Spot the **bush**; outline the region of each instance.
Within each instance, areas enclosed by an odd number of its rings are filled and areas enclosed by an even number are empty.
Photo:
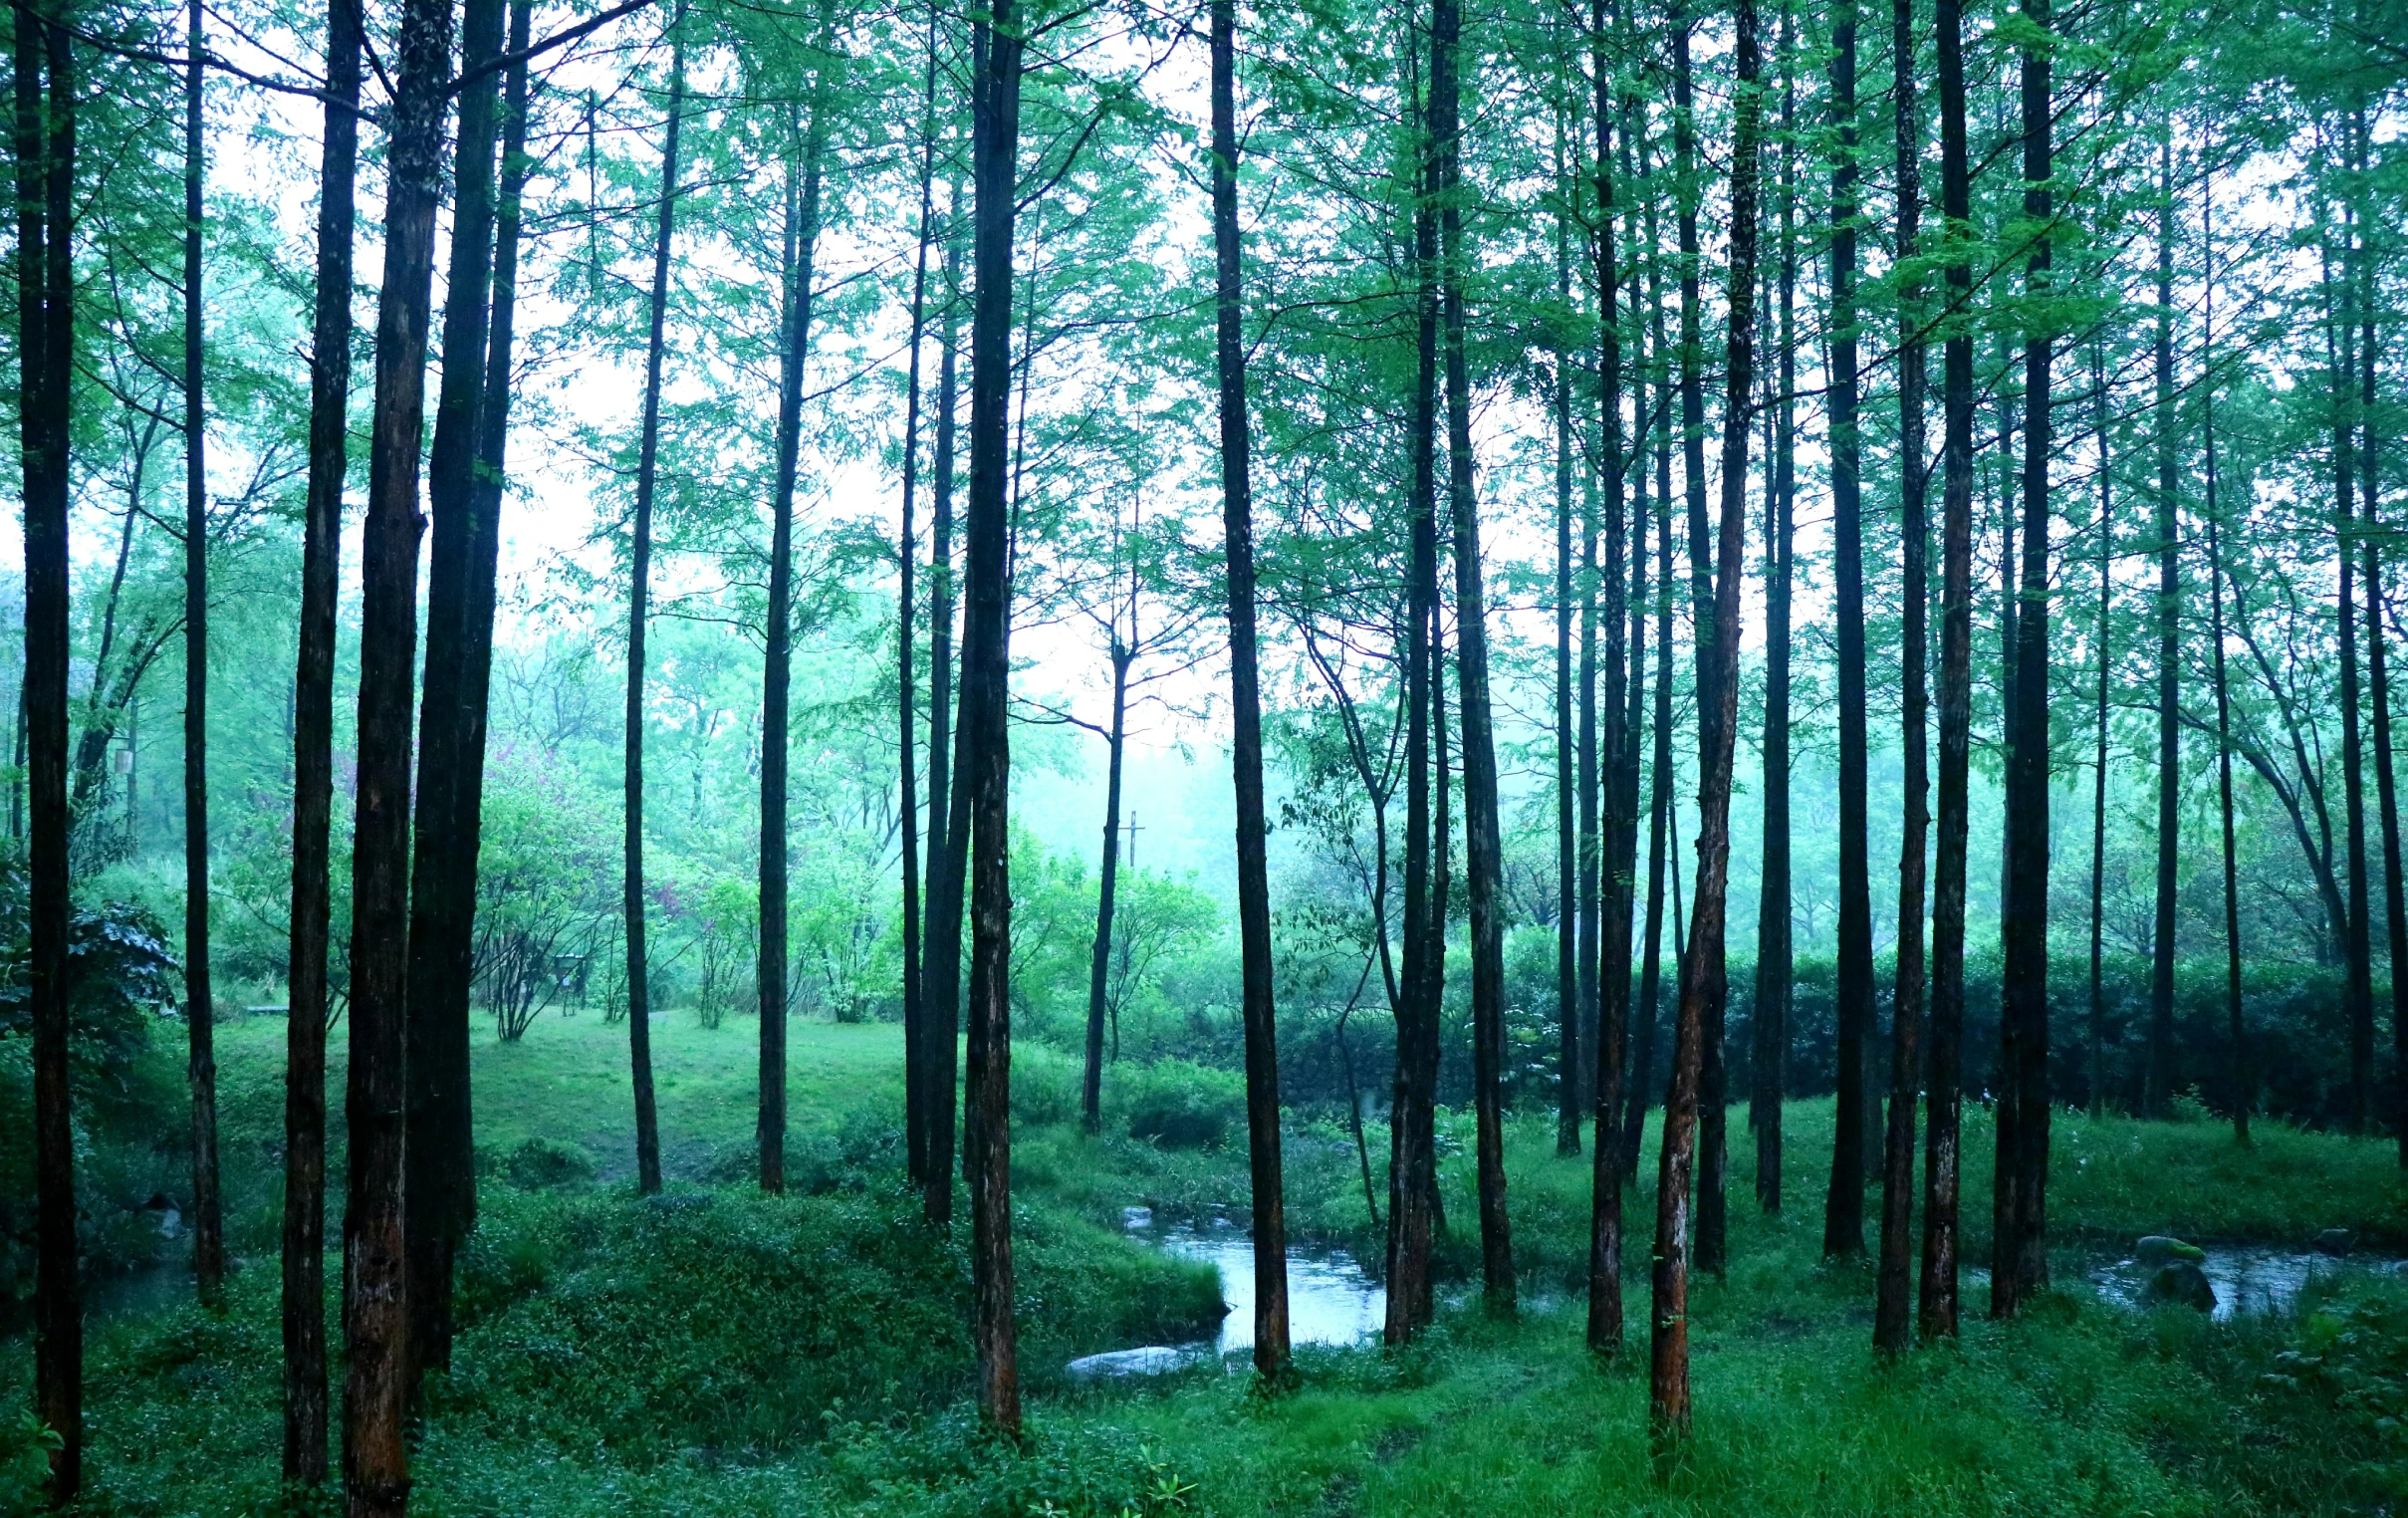
[[[594,1177],[596,1168],[591,1154],[581,1145],[559,1142],[541,1138],[530,1138],[511,1152],[503,1162],[503,1175],[510,1183],[523,1189],[535,1190],[585,1183]]]
[[[1143,1066],[1122,1067],[1114,1083],[1115,1105],[1130,1136],[1169,1147],[1219,1147],[1234,1129],[1242,1131],[1245,1123],[1245,1085],[1243,1075],[1179,1060],[1166,1060]]]
[[[1012,1117],[1015,1125],[1049,1125],[1070,1121],[1081,1112],[1084,1066],[1077,1060],[1035,1044],[1023,1044],[1014,1051],[1010,1093]]]

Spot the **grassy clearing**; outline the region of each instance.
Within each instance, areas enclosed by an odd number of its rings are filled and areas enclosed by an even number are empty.
[[[2058,1117],[2052,1198],[2061,1291],[2014,1326],[1968,1318],[1964,1342],[1881,1367],[1869,1355],[1870,1269],[1818,1259],[1830,1104],[1792,1108],[1787,1216],[1764,1218],[1752,1203],[1752,1146],[1734,1122],[1732,1273],[1695,1290],[1697,1433],[1660,1481],[1644,1441],[1645,1255],[1652,1222],[1652,1165],[1627,1203],[1630,1348],[1599,1365],[1579,1345],[1589,1162],[1555,1155],[1552,1122],[1533,1113],[1510,1129],[1514,1218],[1527,1307],[1512,1324],[1459,1305],[1412,1351],[1308,1351],[1299,1390],[1270,1402],[1209,1368],[1133,1388],[1074,1389],[1059,1374],[1072,1354],[1191,1336],[1215,1311],[1212,1278],[1118,1236],[1123,1205],[1188,1216],[1245,1206],[1244,1155],[1235,1148],[1166,1148],[1129,1138],[1124,1105],[1098,1138],[1078,1129],[1071,1062],[1043,1048],[1018,1051],[1017,1239],[1033,1437],[1023,1450],[995,1446],[967,1414],[966,1270],[958,1242],[928,1236],[898,1184],[899,1047],[892,1027],[799,1026],[792,1046],[800,1195],[766,1200],[747,1191],[755,1053],[750,1023],[655,1022],[670,1194],[634,1200],[622,1029],[590,1018],[540,1023],[524,1045],[476,1050],[480,1151],[489,1163],[483,1224],[463,1264],[459,1357],[428,1400],[415,1510],[439,1515],[728,1514],[2343,1514],[2393,1510],[2408,1494],[2408,1287],[2363,1270],[2321,1287],[2297,1317],[2212,1326],[2181,1310],[2133,1316],[2098,1303],[2081,1283],[2087,1258],[2142,1231],[2296,1243],[2335,1225],[2396,1245],[2408,1237],[2403,1184],[2390,1146],[2270,1128],[2245,1151],[2219,1126]],[[230,1312],[214,1319],[180,1303],[98,1324],[91,1385],[93,1515],[272,1512],[279,1379],[266,1155],[279,1118],[280,1025],[231,1026],[220,1043],[230,1148],[255,1209]],[[1306,1126],[1289,1137],[1290,1211],[1302,1234],[1378,1258],[1350,1138],[1337,1127]],[[1450,1125],[1448,1263],[1459,1282],[1476,1274],[1469,1124]],[[1966,1216],[1979,1262],[1988,1228],[1988,1123],[1969,1110]],[[530,1145],[589,1154],[598,1180],[513,1161]],[[12,1383],[28,1379],[23,1342],[0,1352]]]

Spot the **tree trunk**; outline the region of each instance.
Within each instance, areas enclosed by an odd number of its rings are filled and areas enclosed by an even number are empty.
[[[1973,340],[1965,326],[1951,325],[1944,349],[1942,495],[1942,590],[1939,698],[1937,839],[1933,883],[1931,1007],[1925,1088],[1927,1107],[1917,1329],[1926,1340],[1957,1335],[1959,1306],[1958,1260],[1961,1085],[1959,1050],[1964,1008],[1965,919],[1968,867],[1971,671]],[[1964,313],[1972,298],[1972,272],[1953,231],[1969,220],[1969,182],[1960,0],[1935,0],[1934,23],[1939,84],[1942,156],[1942,207],[1953,253],[1944,272],[1950,314]]]
[[[790,176],[783,260],[786,276],[764,680],[757,1002],[760,1025],[757,1128],[760,1187],[767,1194],[783,1194],[785,1185],[788,966],[788,793],[792,628],[793,506],[798,477],[803,380],[809,357],[827,134],[825,86],[816,80],[804,141],[799,190]],[[909,806],[908,675],[903,682],[906,882],[912,874],[908,853]],[[904,604],[908,607],[910,471],[907,461],[902,550]],[[909,660],[908,610],[901,621],[905,663]]]
[[[184,775],[185,974],[192,1153],[192,1258],[197,1291],[204,1304],[215,1305],[221,1294],[225,1267],[218,1165],[212,994],[210,980],[207,771],[208,606],[202,276],[202,19],[199,0],[190,0],[185,98],[185,171],[183,386],[186,477],[184,532],[185,649]]]
[[[2339,683],[2346,853],[2345,1010],[2349,1043],[2349,1121],[2352,1134],[2368,1134],[2373,1122],[2374,1055],[2358,658],[2355,619],[2353,540],[2357,534],[2353,477],[2359,471],[2351,436],[2355,421],[2353,356],[2348,306],[2355,303],[2357,269],[2362,257],[2352,217],[2345,215],[2342,226],[2342,304],[2330,320],[2337,334],[2332,347],[2333,453],[2335,480]]]
[[[953,702],[953,592],[952,547],[961,281],[959,267],[959,181],[950,186],[944,254],[945,309],[939,367],[931,522],[930,595],[930,707],[927,888],[924,899],[922,1026],[919,1039],[907,1048],[907,1105],[913,1102],[910,1156],[914,1177],[923,1187],[925,1217],[941,1227],[950,1219],[954,1137],[954,1073],[960,998],[960,943],[964,864],[966,801],[950,784]]]
[[[973,1338],[979,1409],[994,1427],[1017,1439],[1022,1424],[1016,1350],[1010,1199],[1009,1062],[1010,1058],[1008,824],[1008,722],[1007,430],[1012,365],[1011,341],[1016,175],[1023,43],[1013,0],[996,0],[989,19],[976,24],[975,154],[975,300],[972,337],[972,400],[961,714],[956,757],[974,860],[965,1149],[972,1204]]]
[[[1688,1337],[1689,1193],[1704,1048],[1726,990],[1724,963],[1730,805],[1737,719],[1738,653],[1753,361],[1761,70],[1755,0],[1739,0],[1735,10],[1736,52],[1735,122],[1730,186],[1730,248],[1719,536],[1712,621],[1699,626],[1702,683],[1711,698],[1700,702],[1700,826],[1694,915],[1682,968],[1673,1075],[1659,1172],[1652,1316],[1650,1426],[1660,1463],[1689,1430]]]
[[[475,836],[461,810],[468,722],[465,668],[473,635],[475,496],[486,353],[494,215],[498,75],[487,71],[460,90],[440,380],[427,472],[429,514],[425,665],[413,833],[407,982],[405,1186],[411,1337],[410,1378],[450,1363],[452,1258],[474,1208],[467,1013],[473,946]],[[464,0],[461,16],[461,64],[473,74],[501,53],[504,21],[502,0]]]
[[[1580,1054],[1584,1007],[1580,986],[1580,946],[1582,886],[1577,821],[1583,791],[1576,777],[1581,734],[1573,725],[1573,606],[1571,361],[1561,338],[1553,345],[1551,414],[1555,434],[1556,556],[1555,611],[1556,615],[1555,729],[1558,851],[1557,870],[1558,1155],[1570,1156],[1580,1153],[1583,1084]],[[1556,125],[1556,178],[1565,206],[1556,216],[1556,294],[1558,303],[1567,315],[1573,310],[1569,247],[1572,180],[1565,164],[1565,125],[1560,111]],[[1609,1113],[1597,1138],[1604,1143],[1612,1122]]]
[[[2233,1119],[2236,1142],[2248,1146],[2254,1083],[2245,1029],[2235,837],[2229,684],[2226,670],[2221,526],[2213,403],[2215,249],[2212,221],[2212,180],[2203,174],[2202,195],[2203,254],[2206,267],[2203,307],[2202,366],[2209,382],[2201,387],[2205,472],[2218,723],[2219,803],[2225,918],[2228,1030],[2233,1062]],[[2384,816],[2390,821],[2390,776],[2384,689],[2376,550],[2371,536],[2367,543],[2369,615],[2375,693],[2379,775],[2384,787]],[[2395,829],[2386,835],[2391,875],[2392,943],[2401,942],[2397,842]]]
[[[1432,1111],[1436,1086],[1438,972],[1432,961],[1443,938],[1444,910],[1435,880],[1443,876],[1443,841],[1433,845],[1431,760],[1437,679],[1433,634],[1438,620],[1435,456],[1438,303],[1437,280],[1438,230],[1432,199],[1437,173],[1424,140],[1414,221],[1417,325],[1417,364],[1412,412],[1407,637],[1407,816],[1402,990],[1397,1012],[1395,1080],[1391,1108],[1391,1183],[1384,1341],[1391,1346],[1406,1344],[1425,1321],[1422,1306],[1430,1300],[1430,1251],[1434,1226],[1435,1160]]]
[[[1656,652],[1649,811],[1649,875],[1645,913],[1645,945],[1638,992],[1640,1022],[1632,1067],[1632,1088],[1625,1128],[1623,1163],[1626,1173],[1636,1173],[1648,1094],[1653,1088],[1661,1010],[1661,971],[1667,859],[1675,777],[1672,750],[1672,515],[1668,479],[1668,438],[1658,426],[1657,518]]]
[[[1433,0],[1430,112],[1442,245],[1440,268],[1456,607],[1456,634],[1471,950],[1476,1157],[1485,1303],[1490,1312],[1512,1314],[1516,1297],[1503,1151],[1504,970],[1500,893],[1502,863],[1484,590],[1471,435],[1471,399],[1466,338],[1466,251],[1460,203],[1462,135],[1460,119],[1461,15],[1459,0]]]
[[[1867,842],[1865,652],[1855,313],[1857,184],[1855,100],[1857,11],[1854,0],[1841,0],[1832,13],[1831,114],[1836,138],[1831,196],[1829,436],[1838,687],[1838,940],[1836,1002],[1836,1092],[1833,1159],[1829,1175],[1822,1246],[1825,1256],[1857,1256],[1863,1252],[1863,1182],[1867,1150],[1864,1078],[1868,1031],[1874,1019]]]
[[[1927,834],[1927,655],[1928,546],[1925,405],[1927,372],[1920,276],[1908,275],[1899,294],[1899,441],[1902,563],[1901,655],[1902,821],[1889,1101],[1884,1150],[1882,1207],[1874,1340],[1876,1351],[1894,1356],[1909,1342],[1914,1168],[1921,1024],[1924,1010],[1924,876]],[[1902,263],[1919,255],[1922,134],[1912,62],[1916,56],[1912,0],[1892,0],[1893,58],[1899,61],[1893,88],[1898,256]]]
[[[2025,344],[2022,581],[2017,625],[2014,741],[2009,773],[2008,851],[2010,892],[2003,920],[2003,991],[1991,1312],[1994,1317],[2013,1317],[2029,1297],[2049,1284],[2046,1248],[2046,1186],[2050,1113],[2047,976],[2048,851],[2047,552],[2050,419],[2050,340],[2043,332],[2029,332]],[[2024,215],[2029,225],[2046,228],[2052,213],[2050,55],[2041,47],[2024,50],[2021,85],[2024,151]],[[2034,240],[2026,261],[2027,289],[2038,298],[2049,289],[2050,246],[2045,231]],[[2025,0],[2023,16],[2043,34],[2050,30],[2049,0]]]
[[[1794,574],[1796,203],[1794,9],[1784,0],[1781,25],[1782,122],[1779,396],[1768,519],[1766,693],[1763,759],[1764,812],[1752,1059],[1751,1123],[1757,1145],[1756,1193],[1766,1215],[1779,1215],[1782,1204],[1783,1128],[1790,1015],[1794,984],[1791,844],[1791,603]]]
[[[1132,648],[1120,640],[1115,626],[1111,650],[1112,692],[1107,743],[1107,786],[1099,874],[1098,907],[1090,957],[1083,1088],[1083,1122],[1087,1133],[1100,1133],[1100,1085],[1104,1046],[1107,971],[1113,933],[1119,851],[1118,847],[1127,677]]]
[[[914,509],[917,490],[928,263],[933,217],[932,199],[936,150],[936,89],[939,35],[936,11],[931,7],[923,91],[923,145],[911,309],[902,489],[898,542],[898,718],[900,863],[903,947],[903,1029],[906,1058],[906,1116],[908,1163],[913,1177],[919,1177],[925,1142],[921,1078],[925,1020],[915,749]],[[785,923],[779,922],[780,982],[784,982]],[[782,907],[786,896],[782,859],[777,893]],[[783,1094],[781,1090],[780,1138],[783,1142]],[[768,902],[766,853],[763,901]],[[784,796],[779,797],[780,824],[784,822]],[[815,135],[821,114],[815,103]]]
[[[2093,427],[2097,456],[2099,503],[2099,604],[2094,650],[2097,663],[2089,938],[2089,1019],[2087,1043],[2086,1106],[2093,1117],[2103,1113],[2103,1057],[2104,993],[2103,980],[2104,885],[2109,728],[2109,696],[2113,566],[2112,467],[2107,431],[2108,385],[2102,349],[2092,346]]]
[[[1615,189],[1612,174],[1613,74],[1607,54],[1607,15],[1603,0],[1591,0],[1589,22],[1596,143],[1596,278],[1599,295],[1599,454],[1604,486],[1605,682],[1603,747],[1606,759],[1601,962],[1594,1077],[1597,1141],[1592,1158],[1587,1343],[1594,1353],[1618,1352],[1623,1334],[1621,1289],[1622,1217],[1620,1146],[1608,1139],[1624,1092],[1623,1061],[1630,996],[1629,969],[1630,873],[1622,839],[1628,831],[1623,809],[1627,663],[1625,552],[1630,538],[1623,507],[1625,456],[1621,412],[1621,359]]]
[[[353,270],[361,37],[357,7],[330,5],[311,381],[310,442],[295,692],[294,853],[288,997],[285,1183],[282,1246],[282,1321],[285,1367],[283,1478],[305,1488],[323,1484],[328,1470],[328,1400],[323,1282],[326,1166],[326,1050],[329,968],[333,702],[351,357]]]
[[[2172,176],[2172,135],[2169,124],[2160,146],[2161,198],[2156,270],[2155,398],[2153,413],[2158,475],[2152,531],[2157,543],[2159,582],[2155,613],[2158,634],[2157,844],[2151,993],[2141,1112],[2148,1117],[2164,1117],[2171,1091],[2180,814],[2180,612],[2178,499],[2172,294],[2175,194]]]
[[[2408,1073],[2408,974],[2404,974],[2400,957],[2408,941],[2408,883],[2403,882],[2399,815],[2391,735],[2390,694],[2382,624],[2385,613],[2381,548],[2383,533],[2379,510],[2377,441],[2373,429],[2377,398],[2375,333],[2369,300],[2361,329],[2361,408],[2368,421],[2364,442],[2365,588],[2372,730],[2385,867],[2386,945],[2390,972],[2395,1071]],[[2401,1075],[2402,1093],[2394,1118],[2401,1164],[2408,1168],[2408,1075]]]
[[[685,83],[682,3],[671,19],[672,57],[648,313],[648,339],[631,551],[628,663],[624,725],[624,934],[639,1192],[658,1192],[661,1184],[658,1130],[651,1067],[648,1023],[650,1011],[643,873],[645,668],[652,511],[655,496],[665,322],[679,169],[679,138]]]
[[[1271,927],[1267,868],[1267,824],[1263,782],[1250,466],[1251,439],[1246,405],[1241,245],[1237,209],[1237,141],[1234,95],[1236,5],[1233,0],[1216,0],[1212,8],[1213,165],[1212,191],[1216,263],[1216,347],[1232,671],[1233,756],[1246,1055],[1250,1172],[1255,1259],[1255,1366],[1266,1384],[1279,1385],[1289,1377],[1290,1336]],[[1359,1111],[1354,1108],[1348,1060],[1349,1102],[1360,1155]],[[1370,1198],[1367,1156],[1363,1179]]]
[[[32,1026],[37,1204],[35,1338],[36,1412],[61,1441],[50,1453],[49,1496],[59,1506],[74,1499],[81,1482],[83,1341],[69,1065],[68,943],[71,906],[67,789],[70,630],[68,503],[74,334],[75,84],[71,41],[63,25],[18,17],[15,48],[20,406],[26,605],[25,716],[30,810],[28,1002]]]
[[[409,1489],[404,1431],[409,1344],[404,1239],[405,1066],[412,678],[416,638],[416,581],[420,536],[419,477],[428,318],[453,14],[448,0],[408,0],[402,15],[390,126],[384,251],[379,299],[367,516],[364,528],[349,1022],[345,1332],[347,1345],[344,1458],[347,1511],[354,1518],[404,1513]]]

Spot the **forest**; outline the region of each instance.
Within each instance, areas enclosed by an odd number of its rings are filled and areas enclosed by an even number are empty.
[[[15,209],[0,264],[0,444],[22,485],[0,563],[0,1515],[818,1514],[1149,1518],[1170,1514],[2381,1514],[2408,1502],[2408,921],[2390,664],[2408,630],[2390,513],[2408,514],[2408,0],[16,0],[1,22]]]

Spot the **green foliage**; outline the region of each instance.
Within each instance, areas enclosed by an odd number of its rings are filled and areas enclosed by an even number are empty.
[[[1245,1132],[1246,1096],[1243,1076],[1184,1060],[1163,1060],[1140,1066],[1121,1066],[1112,1073],[1110,1107],[1114,1119],[1129,1137],[1170,1147],[1214,1148]]]

